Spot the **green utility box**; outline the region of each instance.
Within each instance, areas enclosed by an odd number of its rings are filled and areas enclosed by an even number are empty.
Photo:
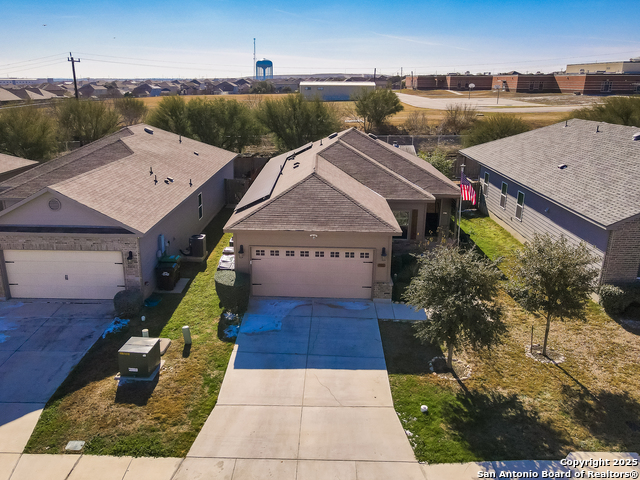
[[[131,337],[118,352],[118,360],[121,377],[148,377],[157,369],[160,364],[160,338],[135,337]]]

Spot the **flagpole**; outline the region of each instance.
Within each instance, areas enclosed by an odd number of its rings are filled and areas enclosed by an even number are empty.
[[[462,202],[462,189],[460,186],[460,198],[459,203],[458,222],[458,226],[457,243],[459,247],[460,241],[461,218]],[[464,168],[465,166],[463,163],[461,166],[461,183],[462,181],[462,176],[464,172]]]

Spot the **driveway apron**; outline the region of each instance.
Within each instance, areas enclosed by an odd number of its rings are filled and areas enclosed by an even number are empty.
[[[344,472],[344,478],[356,478],[356,473],[375,470],[371,463],[379,463],[380,471],[407,471],[410,478],[424,478],[393,406],[375,308],[372,301],[342,301],[327,299],[289,299],[253,298],[244,320],[222,385],[217,404],[194,443],[175,479],[192,478],[197,471],[211,479],[226,478],[236,480],[267,477],[268,471],[282,479],[324,478],[332,472]]]
[[[45,404],[69,373],[104,330],[107,324],[113,319],[112,302],[81,302],[34,300],[12,300],[0,303],[0,453],[22,453]]]

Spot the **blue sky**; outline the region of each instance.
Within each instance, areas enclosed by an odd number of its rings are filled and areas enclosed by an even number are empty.
[[[224,0],[179,2],[162,0],[153,2],[61,1],[53,3],[36,0],[28,3],[0,0],[0,77],[69,77],[71,69],[67,59],[69,51],[82,60],[76,66],[79,77],[133,78],[138,77],[232,77],[252,75],[253,37],[257,38],[257,57],[273,60],[275,75],[322,73],[380,73],[391,75],[401,72],[419,74],[457,72],[552,71],[562,69],[566,64],[593,61],[626,60],[640,55],[640,27],[637,18],[637,1],[496,1],[474,2],[457,0],[387,2],[383,1],[358,2],[329,0],[324,2],[287,1],[259,2],[252,0],[241,2]]]

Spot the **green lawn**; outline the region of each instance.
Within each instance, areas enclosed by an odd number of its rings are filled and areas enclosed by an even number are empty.
[[[132,319],[128,331],[112,335],[97,342],[49,401],[25,449],[25,453],[63,453],[68,440],[86,440],[84,453],[104,455],[162,456],[182,457],[186,454],[215,404],[234,343],[224,339],[220,317],[222,313],[215,290],[214,279],[218,260],[231,235],[222,233],[223,226],[231,214],[231,210],[223,210],[206,228],[208,248],[211,253],[206,264],[183,264],[182,276],[188,276],[193,279],[183,294],[164,294],[161,302],[157,307],[144,309],[141,314],[147,317],[143,324],[139,317]],[[118,388],[113,377],[118,372],[117,351],[132,335],[140,335],[143,328],[148,328],[151,336],[169,337],[173,343],[163,358],[166,363],[158,381],[150,384],[131,384]],[[181,330],[184,325],[190,325],[193,341],[191,349],[185,349]]]
[[[525,346],[529,343],[532,324],[534,328],[534,342],[540,342],[544,334],[544,319],[527,313],[502,290],[499,299],[505,309],[509,331],[503,345],[478,353],[469,350],[456,353],[456,357],[470,364],[473,369],[471,378],[459,382],[440,379],[429,371],[428,360],[442,352],[438,346],[421,345],[414,337],[411,324],[381,321],[380,326],[395,407],[405,428],[411,432],[410,440],[418,459],[431,463],[531,459],[560,459],[572,451],[640,451],[640,338],[614,321],[597,304],[589,303],[586,323],[570,320],[553,322],[551,326],[550,346],[566,355],[565,362],[557,365],[539,363],[525,356]],[[462,229],[488,258],[504,257],[501,267],[507,275],[514,251],[520,244],[493,221],[484,217],[463,218]],[[426,416],[419,411],[422,403],[430,407]]]

